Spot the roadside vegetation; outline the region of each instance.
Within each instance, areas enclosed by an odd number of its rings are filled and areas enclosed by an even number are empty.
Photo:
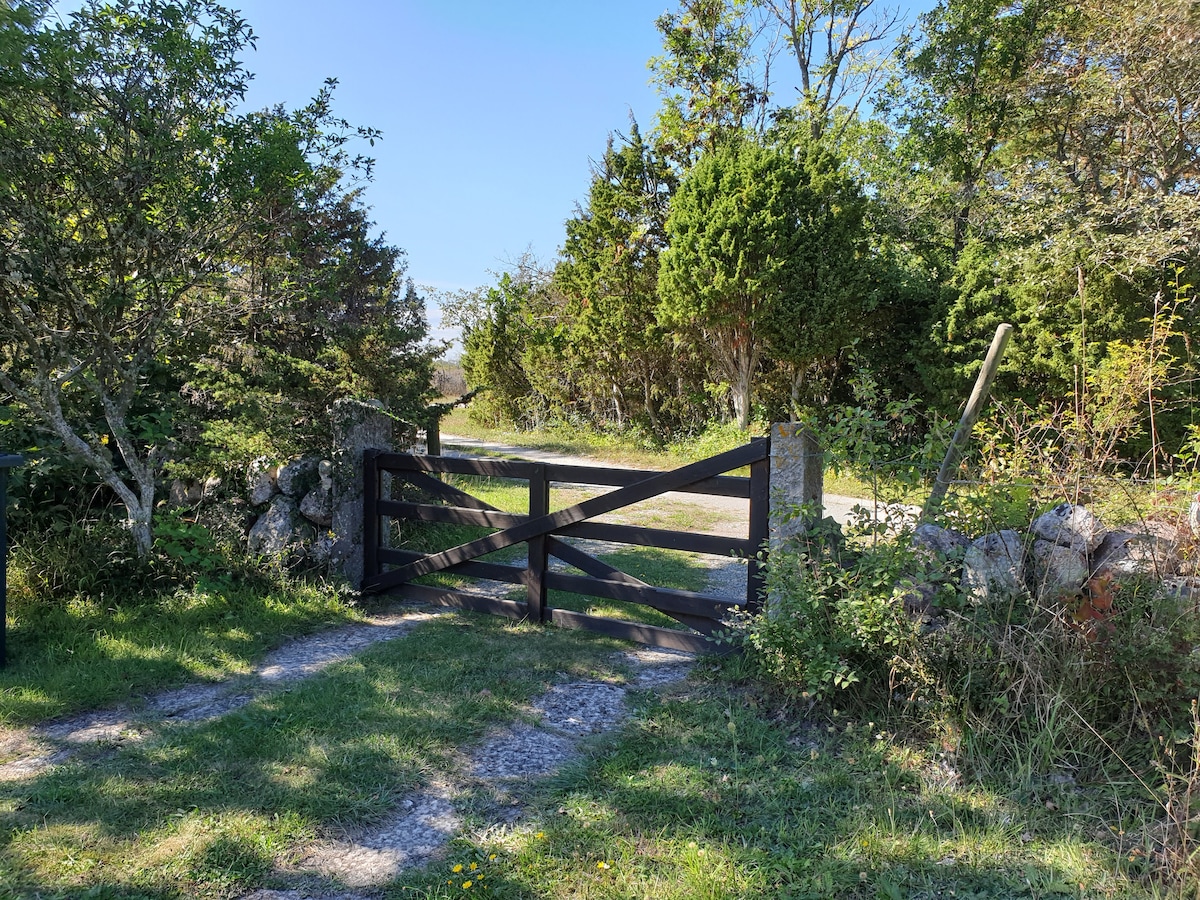
[[[379,888],[385,896],[1015,898],[1200,896],[1200,652],[1195,535],[1187,519],[1200,457],[1194,386],[1200,28],[1193,3],[941,1],[906,34],[870,1],[686,0],[657,20],[664,53],[650,64],[664,101],[652,130],[613,134],[553,264],[525,259],[491,285],[439,299],[464,336],[461,369],[440,365],[403,252],[374,233],[365,200],[376,133],[338,118],[331,81],[304,108],[241,112],[250,25],[212,0],[90,2],[61,19],[41,0],[0,3],[0,443],[27,456],[11,482],[7,666],[0,674],[0,765],[27,759],[37,724],[86,710],[126,708],[136,725],[154,692],[196,682],[237,682],[288,639],[367,618],[388,602],[356,596],[311,558],[248,556],[246,531],[257,516],[241,491],[251,466],[328,452],[328,410],[336,401],[379,402],[403,429],[424,426],[464,392],[478,391],[469,407],[443,416],[441,430],[662,469],[714,455],[789,419],[809,425],[827,451],[827,491],[858,496],[887,514],[846,527],[814,517],[767,561],[769,615],[732,622],[688,681],[637,697],[632,717],[551,779],[526,786],[515,822],[476,793],[455,798],[467,826],[442,857]],[[0,781],[0,897],[233,898],[263,887],[288,887],[311,847],[381,823],[409,789],[436,783],[494,728],[527,720],[530,700],[567,678],[628,682],[612,639],[450,613],[207,723],[173,723],[84,748],[64,763]],[[1083,503],[1110,525],[1170,530],[1182,557],[1181,583],[1148,578],[990,603],[963,589],[961,553],[919,553],[900,505],[922,502],[986,343],[1004,320],[1017,328],[989,407],[936,521],[971,538],[1020,526],[1060,502]],[[702,591],[706,570],[679,553],[606,549],[606,560],[653,583]],[[483,532],[405,525],[394,536],[410,549],[440,550]],[[496,479],[460,482],[505,510],[525,511],[524,489]],[[554,604],[668,625],[656,612],[555,595]],[[704,518],[663,507],[645,522],[705,527]],[[794,97],[766,77],[783,62],[802,75]],[[556,489],[556,509],[588,494]]]

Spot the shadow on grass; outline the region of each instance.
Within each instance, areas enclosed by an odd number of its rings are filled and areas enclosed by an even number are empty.
[[[0,725],[26,724],[84,709],[95,709],[194,680],[215,680],[248,670],[264,653],[291,638],[323,628],[362,619],[328,584],[297,582],[266,587],[262,584],[217,585],[112,599],[67,598],[55,604],[13,597],[9,605],[8,664],[0,673]]]
[[[424,782],[429,772],[446,770],[458,748],[478,741],[491,726],[516,719],[527,701],[565,673],[609,672],[615,643],[606,640],[512,627],[486,617],[448,617],[426,624],[405,639],[378,646],[307,681],[259,700],[228,716],[206,724],[168,728],[148,741],[59,768],[31,780],[0,785],[0,870],[15,896],[105,890],[112,896],[184,896],[249,888],[312,840],[370,827],[386,819],[402,795]]]
[[[847,735],[844,722],[788,724],[751,696],[731,693],[722,686],[689,686],[672,698],[647,701],[639,717],[590,760],[565,771],[539,790],[531,816],[517,833],[463,848],[464,854],[499,854],[491,890],[499,897],[630,896],[664,898],[954,898],[1154,897],[1110,845],[1092,838],[1096,820],[1086,809],[1069,816],[1050,811],[1043,802],[963,783],[938,783],[940,770],[932,751],[909,747],[863,724]],[[445,866],[404,880],[405,896],[437,896],[448,876]]]

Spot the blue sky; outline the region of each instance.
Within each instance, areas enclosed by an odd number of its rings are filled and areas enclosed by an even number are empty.
[[[563,224],[587,194],[590,161],[602,155],[609,131],[627,129],[631,111],[648,132],[659,104],[646,62],[662,51],[654,20],[679,5],[673,0],[362,0],[233,0],[258,36],[258,48],[246,61],[255,78],[248,101],[253,105],[303,105],[329,76],[339,79],[334,108],[349,121],[382,129],[385,135],[372,152],[377,161],[375,179],[365,194],[376,221],[391,242],[408,251],[409,273],[418,284],[444,290],[481,286],[527,249],[544,262],[552,260],[563,238]],[[909,0],[907,8],[929,8],[934,0]],[[438,310],[430,309],[431,325],[438,326]]]
[[[246,61],[255,78],[248,101],[253,105],[302,105],[329,76],[338,78],[335,111],[352,122],[382,129],[385,137],[370,151],[376,159],[375,181],[365,191],[375,219],[391,241],[409,252],[409,273],[417,283],[441,289],[469,288],[492,281],[490,274],[529,249],[540,259],[551,260],[562,239],[564,222],[587,192],[590,159],[601,156],[609,131],[627,129],[630,110],[648,130],[658,104],[645,63],[660,49],[653,21],[670,6],[666,0],[606,0],[602,3],[401,0],[397,2],[248,0],[237,5],[258,36],[258,48]]]

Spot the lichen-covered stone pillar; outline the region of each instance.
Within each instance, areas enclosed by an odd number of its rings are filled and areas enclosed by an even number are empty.
[[[777,423],[772,426],[770,458],[770,534],[769,547],[773,550],[822,516],[823,490],[823,453],[813,432],[801,423]],[[812,513],[798,514],[799,508],[807,504]]]
[[[330,570],[345,576],[356,589],[361,588],[363,577],[363,477],[362,464],[364,451],[370,448],[390,452],[393,448],[394,420],[378,401],[365,402],[351,399],[343,399],[335,402],[330,414],[333,446],[331,455],[332,499],[332,545],[330,553]]]

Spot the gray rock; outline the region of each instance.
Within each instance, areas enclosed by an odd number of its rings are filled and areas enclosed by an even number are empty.
[[[221,478],[215,475],[210,475],[202,481],[201,490],[202,499],[211,499],[219,490],[223,483]]]
[[[970,540],[959,532],[929,523],[923,523],[916,528],[911,539],[911,546],[924,559],[941,559],[961,557],[971,544]]]
[[[269,501],[277,491],[278,467],[265,457],[260,457],[252,460],[248,468],[247,483],[249,501],[254,505],[260,505]]]
[[[1109,576],[1118,581],[1142,577],[1163,578],[1177,574],[1181,562],[1177,543],[1159,534],[1124,530],[1109,533],[1093,555],[1094,563],[1092,573],[1094,577]]]
[[[1031,526],[1031,531],[1041,539],[1085,553],[1090,553],[1099,546],[1107,532],[1100,520],[1084,507],[1068,503],[1063,503],[1035,519]]]
[[[1088,578],[1089,570],[1087,555],[1082,551],[1048,541],[1039,539],[1034,541],[1032,549],[1032,571],[1034,592],[1038,599],[1047,602],[1077,595]]]
[[[332,564],[335,539],[332,533],[328,531],[320,531],[309,550],[309,554],[312,560],[319,565],[327,565]]]
[[[266,511],[258,519],[250,530],[248,537],[248,547],[251,552],[271,556],[280,556],[286,553],[298,543],[297,524],[298,511],[295,501],[288,497],[280,495],[276,497]]]
[[[277,483],[280,492],[290,497],[299,498],[303,496],[315,487],[319,481],[318,469],[320,460],[315,457],[303,457],[284,466],[279,470]]]
[[[196,505],[202,498],[202,489],[200,484],[193,482],[188,482],[181,479],[174,479],[170,485],[168,501],[170,506],[175,507]]]
[[[966,552],[963,562],[962,585],[965,593],[978,603],[1003,602],[1024,592],[1025,550],[1020,535],[1011,529],[986,535],[973,542]]]
[[[325,459],[320,461],[318,468],[318,475],[320,482],[320,488],[331,492],[333,488],[333,480],[332,476],[333,470],[333,466],[332,461]]]
[[[333,507],[332,490],[319,487],[306,494],[300,502],[299,509],[302,515],[311,522],[320,526],[328,527],[332,524],[333,516]]]

